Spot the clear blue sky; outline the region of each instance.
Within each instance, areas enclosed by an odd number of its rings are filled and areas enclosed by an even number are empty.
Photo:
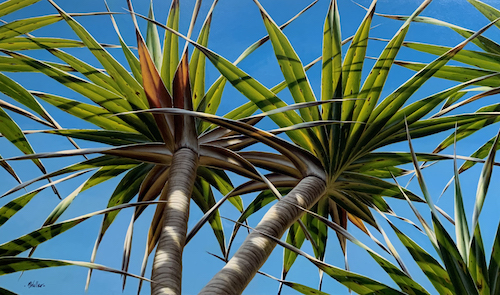
[[[266,34],[258,9],[251,0],[220,0],[214,14],[209,47],[229,60],[234,60],[248,46]],[[22,294],[83,294],[87,270],[79,267],[64,267],[27,272],[21,277],[17,274],[0,277],[0,286]],[[207,225],[187,246],[184,253],[183,294],[196,294],[215,272],[223,266],[222,262],[209,255],[207,251],[219,254],[220,250],[210,229]],[[94,217],[38,248],[34,257],[89,261],[102,217]],[[305,65],[321,55],[322,28],[329,1],[319,0],[318,4],[284,30]],[[40,194],[22,211],[0,229],[0,244],[39,227],[59,200],[47,189]],[[435,0],[423,13],[467,28],[476,30],[488,22],[466,0]],[[106,235],[97,255],[97,263],[120,269],[123,240],[132,210],[122,211]],[[270,44],[266,44],[241,64],[241,68],[270,88],[281,81],[282,77]],[[104,208],[118,178],[82,193],[62,218],[67,219]],[[453,46],[463,39],[450,30],[421,24],[413,24],[406,40]],[[278,24],[285,22],[310,3],[303,0],[262,0],[262,4]],[[351,270],[374,277],[390,284],[389,280],[365,252],[349,243],[349,257]],[[89,16],[77,18],[101,43],[119,44],[108,16]],[[80,97],[47,78],[32,74],[13,74],[26,88],[53,93],[75,99]],[[366,11],[349,0],[339,0],[343,39],[354,34]],[[130,272],[139,274],[152,209],[136,223]],[[88,294],[122,294],[120,276],[95,271]],[[500,205],[495,195],[498,185],[494,180],[482,215],[492,217],[490,225],[483,221],[483,233],[488,250],[498,222],[496,210]],[[424,170],[435,200],[452,174],[452,163],[448,162]],[[287,279],[317,288],[318,276],[316,268],[300,257]],[[376,8],[379,13],[408,15],[420,4],[420,0],[380,0]],[[54,136],[32,135],[29,139],[37,152],[71,148],[67,142]],[[56,1],[66,12],[85,12],[106,11],[102,0],[73,1]],[[390,38],[402,23],[376,16],[371,37]],[[470,217],[478,177],[481,168],[479,164],[462,177]],[[244,294],[272,294],[276,292],[278,283],[268,278],[257,275]],[[6,21],[56,12],[47,2],[42,1],[28,8],[5,17]],[[459,144],[457,153],[468,156],[483,142],[494,134],[495,130],[491,128]],[[247,100],[228,85],[218,114],[224,114]],[[33,32],[36,37],[48,36],[77,38],[64,22]],[[414,73],[394,67],[383,93],[388,94]],[[343,268],[343,259],[335,236],[331,231],[326,261]],[[129,15],[118,15],[117,20],[122,34],[129,45],[135,46],[135,37]],[[261,270],[280,278],[282,250],[278,247]],[[39,172],[30,161],[11,163],[24,181],[38,176]],[[454,83],[441,80],[433,80],[415,95],[415,100],[444,89]],[[75,120],[48,105],[47,108],[65,128],[82,128],[81,121]],[[432,287],[411,261],[411,257],[396,243],[413,276],[432,292]],[[182,0],[181,31],[186,32],[195,0]],[[429,153],[446,134],[440,134],[429,139],[415,142],[417,151]],[[323,291],[333,294],[348,294],[347,290],[332,279],[324,278]],[[155,1],[156,20],[164,23],[170,5],[169,1]],[[82,158],[52,159],[44,161],[50,172]],[[430,61],[432,57],[403,49],[398,59],[418,61]],[[73,191],[84,178],[79,178],[57,186],[64,197]],[[4,158],[19,155],[18,151],[4,140],[0,138],[0,152]],[[0,194],[17,184],[0,169]],[[314,89],[319,95],[320,67],[316,66],[308,74]],[[417,241],[428,247],[425,237],[401,222],[395,221]],[[66,50],[97,66],[95,59],[84,49]],[[403,202],[390,201],[397,213],[414,219]],[[450,190],[438,204],[452,215],[452,195]],[[148,14],[149,0],[133,1],[137,13]],[[112,11],[124,12],[126,0],[108,0]],[[384,44],[378,41],[370,41],[368,55],[377,56]],[[38,124],[13,116],[27,130],[44,128]],[[221,215],[231,218],[238,218],[236,210],[229,205],[221,208]],[[129,278],[124,294],[135,294],[138,280]],[[197,206],[192,206],[190,226],[203,216]],[[198,30],[211,3],[204,1],[197,28]],[[209,64],[208,86],[218,77],[218,72]],[[37,289],[25,287],[31,280],[45,284],[44,288]],[[125,63],[120,49],[109,49],[119,61]],[[47,52],[36,52],[35,57],[48,60],[53,59]],[[244,240],[243,230],[233,245],[234,250]],[[407,144],[399,144],[390,150],[408,151]],[[228,220],[223,222],[228,237],[232,230],[232,225]],[[486,35],[498,39],[497,28],[492,28]],[[262,215],[257,213],[249,222],[255,226]],[[500,1],[483,1],[500,9]],[[284,100],[291,101],[290,96],[284,91],[279,95]],[[357,231],[352,231],[366,243],[373,245]],[[360,5],[369,6],[370,0],[359,0]],[[149,294],[149,284],[144,284],[143,294]],[[0,201],[1,206],[11,200],[14,195]],[[283,294],[296,294],[292,289],[285,289]],[[496,98],[492,98],[480,105],[492,104]],[[247,205],[251,200],[250,195],[242,198]],[[82,147],[94,146],[80,141]],[[421,211],[427,213],[426,206],[420,206]],[[262,128],[273,128],[270,123]],[[143,20],[140,24],[143,29],[146,25]],[[420,192],[414,184],[410,187]],[[313,253],[306,245],[305,250]]]

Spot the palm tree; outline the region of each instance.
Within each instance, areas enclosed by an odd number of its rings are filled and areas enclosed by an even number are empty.
[[[133,77],[102,48],[73,18],[51,2],[60,13],[60,17],[69,23],[87,47],[92,49],[109,74],[104,73],[61,51],[43,44],[41,46],[72,65],[73,69],[81,72],[91,81],[86,81],[71,75],[53,66],[20,54],[5,50],[5,53],[26,66],[32,65],[32,69],[42,72],[88,97],[101,107],[97,107],[43,93],[31,93],[22,89],[24,94],[32,99],[36,96],[62,108],[71,104],[71,108],[65,110],[102,128],[101,130],[60,131],[62,135],[75,137],[75,132],[81,135],[76,137],[89,139],[89,135],[98,141],[113,145],[140,143],[128,151],[142,158],[148,148],[156,155],[155,165],[144,163],[128,163],[127,167],[112,164],[114,159],[101,158],[100,170],[78,190],[84,190],[104,180],[110,176],[129,171],[110,199],[109,207],[129,202],[134,195],[140,192],[140,201],[154,199],[162,192],[161,200],[169,199],[168,205],[158,205],[151,227],[146,258],[152,252],[157,243],[161,245],[155,259],[153,277],[165,275],[160,270],[175,274],[180,273],[181,263],[162,258],[161,248],[167,248],[169,257],[181,257],[186,233],[191,191],[196,181],[197,189],[193,198],[203,210],[208,210],[214,201],[210,185],[214,185],[225,194],[230,190],[231,184],[226,175],[213,167],[225,166],[244,175],[259,178],[254,168],[247,162],[226,149],[210,145],[210,140],[199,145],[195,123],[192,118],[140,115],[129,115],[119,118],[106,118],[109,114],[152,107],[173,106],[193,110],[186,50],[177,69],[177,39],[167,32],[166,39],[171,43],[165,44],[164,75],[173,93],[173,101],[158,73],[139,32],[137,36],[139,44],[140,62],[131,53],[122,41],[123,48],[130,59],[131,67],[141,67],[136,73],[138,77]],[[113,221],[117,211],[105,215],[92,259],[104,234]],[[211,223],[223,250],[225,246],[220,217],[213,216]],[[200,67],[193,77],[203,81],[198,83],[203,91],[204,68],[198,53],[194,55],[193,67]],[[76,195],[64,200],[56,210],[58,216],[50,216],[44,226],[54,223]],[[172,282],[152,285],[157,288],[165,286],[180,294],[180,279]],[[179,1],[173,1],[169,19],[178,21]],[[207,44],[211,15],[209,14],[200,38]],[[145,208],[138,207],[132,220],[136,220]],[[241,200],[236,196],[232,202],[241,209]],[[141,142],[165,142],[155,147]],[[8,132],[1,131],[10,141],[15,142]],[[156,40],[154,34],[150,34],[147,41]],[[127,269],[129,261],[125,258],[123,269]],[[37,43],[37,39],[27,36],[31,42]],[[76,165],[89,165],[88,160]],[[173,227],[177,233],[170,233]],[[201,91],[199,86],[193,90]],[[141,151],[140,145],[147,149]],[[180,208],[181,203],[187,207]]]
[[[120,38],[121,44],[133,75],[129,73],[69,15],[58,8],[59,18],[65,20],[89,49],[94,53],[106,72],[101,71],[55,48],[47,49],[87,79],[83,79],[70,74],[60,65],[52,65],[13,51],[3,50],[13,60],[29,70],[43,73],[94,101],[99,107],[45,93],[26,91],[28,97],[37,97],[101,128],[97,130],[51,130],[46,132],[100,142],[117,147],[79,150],[23,157],[37,159],[44,156],[96,153],[106,154],[45,175],[41,179],[91,167],[100,168],[90,179],[58,206],[47,220],[45,227],[50,227],[80,191],[128,171],[108,202],[110,207],[128,203],[138,192],[140,201],[152,200],[161,194],[160,200],[178,198],[183,207],[158,206],[151,226],[146,253],[147,258],[159,240],[163,240],[158,254],[165,245],[177,239],[169,233],[178,233],[175,257],[178,261],[154,262],[172,268],[173,273],[164,275],[173,293],[180,293],[179,262],[185,241],[187,212],[190,195],[207,215],[225,257],[229,257],[219,216],[214,206],[215,202],[210,185],[221,191],[240,210],[244,210],[237,194],[269,189],[252,165],[264,167],[274,173],[265,176],[280,189],[289,190],[288,194],[269,210],[263,220],[225,267],[202,292],[222,294],[240,294],[272,251],[277,242],[262,235],[279,238],[289,229],[287,239],[292,245],[300,247],[307,236],[314,248],[316,257],[323,261],[328,228],[310,213],[301,218],[305,208],[324,217],[329,215],[345,229],[348,220],[365,231],[365,222],[377,228],[369,207],[392,213],[382,196],[401,197],[398,186],[382,179],[409,173],[397,166],[412,161],[410,153],[381,153],[374,150],[387,145],[406,140],[405,117],[412,137],[422,137],[469,123],[496,118],[497,114],[460,115],[446,116],[434,119],[423,119],[440,103],[477,81],[464,83],[403,107],[413,93],[478,34],[443,54],[378,103],[387,76],[411,23],[430,1],[425,1],[399,30],[380,55],[371,72],[361,87],[361,71],[365,59],[367,42],[376,1],[371,6],[342,61],[339,14],[336,1],[331,1],[324,28],[321,101],[316,101],[303,65],[285,35],[256,0],[286,82],[272,89],[268,89],[233,64],[206,48],[211,13],[207,18],[197,42],[189,40],[190,33],[185,37],[196,47],[188,69],[187,50],[182,53],[182,61],[178,68],[177,31],[178,1],[173,1],[169,16],[162,55],[153,20],[149,21],[146,41],[137,33],[139,61]],[[295,144],[290,144],[235,120],[245,118],[259,108],[275,122]],[[228,114],[225,119],[213,117],[227,80],[251,101]],[[205,55],[223,75],[205,94],[204,88],[204,59],[201,54]],[[238,152],[253,140],[260,140],[278,149],[285,157],[268,153]],[[218,169],[236,171],[254,180],[228,194],[232,188],[228,177]],[[245,218],[276,197],[264,192],[242,213]],[[289,107],[275,95],[287,85],[297,105]],[[96,244],[96,248],[117,214],[106,214]],[[285,249],[283,280],[295,260],[296,253]],[[171,222],[161,220],[167,210],[182,212],[175,221],[180,221],[173,231]],[[212,129],[211,125],[192,118],[197,117],[243,134],[239,136],[219,128],[213,134],[202,132]],[[417,154],[420,160],[434,160],[447,158],[439,155]],[[31,237],[26,249],[44,242]],[[130,112],[155,107],[154,114]],[[132,217],[133,222],[144,210],[139,206]],[[130,249],[131,227],[128,232],[126,249]],[[174,194],[175,187],[167,183],[180,185],[179,195]],[[423,201],[408,191],[408,196],[415,201]],[[343,248],[346,240],[345,236],[339,235]],[[126,253],[124,267],[126,271],[129,257]],[[245,121],[254,124],[258,116]],[[164,285],[153,284],[153,290]],[[26,183],[8,192],[21,189]],[[181,181],[171,181],[177,176]]]
[[[457,137],[455,136],[454,175],[454,189],[455,221],[453,225],[455,232],[455,241],[440,220],[438,213],[430,195],[415,153],[413,149],[410,136],[408,131],[408,138],[411,156],[420,188],[426,200],[431,212],[432,226],[423,217],[413,204],[404,189],[398,185],[402,194],[415,214],[421,225],[432,246],[438,255],[435,257],[409,237],[383,214],[382,215],[393,230],[398,238],[435,289],[440,294],[497,294],[499,289],[499,268],[498,261],[499,255],[497,247],[500,242],[499,230],[497,230],[491,253],[491,257],[488,263],[480,227],[479,220],[490,184],[494,165],[500,165],[494,161],[500,135],[500,131],[495,138],[490,149],[478,182],[474,209],[472,219],[473,234],[470,233],[464,205],[464,198],[459,179],[459,171],[457,163],[456,146]],[[286,249],[304,257],[346,286],[359,294],[431,294],[414,279],[401,261],[400,256],[394,256],[398,261],[399,267],[394,264],[347,232],[343,228],[314,212],[307,210],[307,212],[356,245],[364,249],[403,292],[386,285],[362,276],[346,272],[342,272],[291,245],[263,232],[259,233],[273,240]],[[477,159],[469,158],[464,164],[476,163]],[[379,244],[385,252],[391,252],[380,243]],[[286,282],[292,287],[295,283]]]
[[[173,116],[142,114],[127,114],[116,118],[108,115],[153,107],[173,107],[189,110],[195,109],[214,113],[217,109],[225,80],[220,78],[206,94],[204,87],[204,59],[200,52],[195,51],[188,65],[187,47],[178,66],[178,38],[170,32],[165,33],[164,54],[158,51],[159,39],[155,28],[150,23],[146,42],[142,37],[136,25],[139,56],[139,61],[120,38],[121,44],[134,75],[129,74],[74,18],[50,1],[61,15],[52,18],[65,20],[80,38],[82,44],[90,49],[105,69],[105,73],[62,51],[47,42],[40,44],[38,39],[30,35],[25,38],[47,50],[68,64],[66,68],[47,63],[7,49],[2,50],[10,59],[31,71],[41,72],[92,100],[96,106],[41,92],[28,91],[13,81],[9,85],[16,85],[16,89],[35,103],[37,97],[101,128],[96,130],[70,130],[62,129],[45,131],[50,133],[104,143],[119,148],[89,149],[79,149],[75,151],[32,155],[23,158],[33,158],[38,164],[39,158],[63,155],[83,155],[96,152],[108,155],[87,160],[20,185],[4,194],[8,195],[38,180],[93,167],[100,169],[57,206],[47,219],[42,228],[23,237],[24,246],[9,255],[17,254],[34,247],[47,240],[39,234],[48,231],[52,237],[60,233],[60,229],[54,231],[54,224],[79,193],[97,184],[128,171],[110,198],[108,206],[113,208],[129,202],[138,193],[140,204],[154,199],[160,195],[160,200],[168,200],[167,204],[158,205],[150,228],[143,268],[144,274],[147,258],[158,244],[154,262],[152,280],[160,283],[153,284],[153,293],[181,293],[182,250],[185,244],[190,198],[205,212],[215,204],[212,186],[225,195],[232,190],[231,182],[221,168],[258,180],[260,175],[250,162],[232,151],[215,143],[232,133],[217,128],[205,133],[211,126],[194,121],[192,116]],[[97,249],[105,233],[116,217],[118,209],[106,213],[90,261],[94,261]],[[123,268],[127,271],[130,252],[133,223],[146,208],[137,206],[126,239]],[[218,213],[209,219],[224,256],[226,250],[224,234]],[[218,1],[214,2],[198,38],[201,45],[207,43],[213,9]],[[173,0],[167,23],[174,28],[178,27],[179,2]],[[36,194],[30,193],[18,198],[8,205],[16,204],[17,208],[3,222],[23,208]],[[257,108],[244,106],[230,116],[241,116]],[[241,199],[233,194],[230,199],[239,211],[243,209]],[[241,56],[240,61],[264,42],[260,41]],[[76,71],[85,76],[88,80],[72,75],[66,71]],[[7,132],[3,131],[6,138],[13,142],[18,141]],[[199,7],[195,7],[191,27],[193,27]],[[6,87],[5,93],[16,97],[17,93]],[[24,111],[24,115],[36,118],[30,112]],[[65,221],[64,230],[73,227]],[[27,107],[33,109],[32,105],[23,101]],[[30,1],[24,5],[32,4],[37,1]],[[254,124],[260,120],[255,120],[248,122]],[[24,138],[19,129],[18,136]],[[30,24],[32,30],[38,27]],[[194,74],[189,74],[189,66]],[[28,32],[19,30],[19,34]],[[11,172],[10,166],[4,165]]]
[[[312,152],[321,163],[327,177],[305,170],[290,193],[267,212],[263,219],[221,271],[202,290],[202,294],[240,294],[271,253],[277,241],[262,236],[268,235],[279,239],[303,214],[299,207],[308,209],[315,205],[313,211],[325,217],[331,211],[339,224],[346,225],[349,217],[358,224],[365,222],[377,227],[367,207],[372,207],[390,213],[388,205],[383,201],[382,196],[399,196],[395,186],[380,179],[390,171],[399,176],[406,173],[394,165],[406,163],[411,158],[409,154],[377,153],[373,151],[388,144],[405,140],[405,121],[409,126],[410,134],[414,137],[421,137],[473,122],[483,121],[488,118],[478,115],[462,115],[444,116],[434,119],[424,119],[437,105],[467,86],[477,81],[464,83],[403,107],[413,93],[469,42],[474,39],[492,25],[485,27],[426,66],[392,93],[379,102],[380,97],[387,75],[412,21],[431,1],[426,1],[410,16],[383,50],[362,86],[361,81],[361,71],[365,55],[370,25],[377,1],[373,1],[364,20],[353,39],[342,64],[339,19],[336,1],[331,1],[325,24],[323,47],[322,87],[321,100],[339,98],[356,100],[339,102],[323,108],[313,107],[301,109],[300,115],[285,113],[281,116],[270,116],[281,128],[294,124],[324,120],[343,121],[340,125],[314,127],[305,135],[295,131],[286,133],[294,143]],[[258,1],[254,1],[259,8],[279,63],[289,89],[296,103],[316,101],[302,64],[287,39]],[[232,84],[265,112],[284,104],[275,95],[243,72],[209,50],[197,46]],[[313,225],[310,232],[317,232],[316,254],[321,259],[326,239],[325,230]],[[296,245],[301,245],[304,239],[293,240],[302,229],[297,226],[290,229],[287,240]],[[483,114],[494,121],[498,114]],[[283,278],[288,270],[285,264]],[[413,200],[419,199],[412,195]],[[483,80],[489,77],[477,78]],[[272,162],[272,156],[267,161]]]

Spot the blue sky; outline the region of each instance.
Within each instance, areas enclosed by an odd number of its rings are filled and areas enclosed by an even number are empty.
[[[214,13],[209,48],[233,61],[248,46],[266,34],[258,9],[251,0],[221,0]],[[0,277],[0,286],[22,294],[83,294],[87,270],[79,267],[65,267],[27,272],[21,277],[17,274]],[[209,228],[205,227],[186,247],[184,257],[183,294],[196,294],[200,289],[223,264],[206,252],[220,253],[218,245]],[[39,247],[34,257],[89,261],[102,217],[95,217]],[[285,32],[305,65],[321,55],[322,28],[329,1],[321,0],[316,5],[288,27]],[[27,207],[0,229],[0,244],[39,227],[59,200],[47,189],[35,198]],[[435,0],[423,13],[476,31],[488,21],[464,0]],[[282,77],[270,44],[266,44],[240,64],[241,68],[270,88],[281,81]],[[121,212],[105,237],[97,256],[96,263],[120,269],[123,240],[132,210]],[[62,218],[67,219],[105,208],[107,201],[119,179],[114,179],[80,194]],[[449,29],[420,24],[413,24],[406,40],[453,46],[463,39]],[[364,251],[349,243],[349,257],[351,270],[377,278],[389,284],[389,280]],[[32,74],[12,74],[24,87],[78,99],[77,95],[47,78]],[[89,16],[77,18],[101,43],[118,44],[118,40],[107,16]],[[279,25],[308,5],[309,1],[262,0],[262,4]],[[366,11],[349,0],[339,0],[343,39],[354,34]],[[149,211],[137,221],[130,272],[139,274],[149,221],[153,211]],[[497,184],[494,180],[482,215],[489,218],[482,226],[486,245],[491,245],[498,221],[496,209],[500,204],[495,198]],[[88,294],[122,294],[120,276],[95,271]],[[424,175],[429,182],[431,193],[436,200],[452,173],[452,162],[447,162],[426,169]],[[318,270],[304,259],[299,258],[287,279],[313,287],[318,285]],[[379,0],[377,13],[408,15],[421,3],[416,0]],[[56,1],[66,12],[93,12],[106,10],[101,0]],[[37,152],[72,148],[67,142],[59,138],[33,135],[28,138]],[[467,212],[471,215],[476,186],[481,167],[478,165],[461,178],[467,200]],[[458,154],[468,155],[496,132],[494,126],[458,144]],[[257,275],[244,294],[273,294],[279,285],[273,280]],[[376,16],[372,36],[390,39],[401,23]],[[47,2],[42,1],[29,8],[5,17],[6,21],[56,12]],[[246,102],[245,98],[228,85],[219,111],[221,115]],[[60,23],[34,32],[35,37],[54,36],[76,38],[67,25]],[[412,75],[410,71],[394,67],[383,93],[388,94]],[[451,86],[452,82],[434,79],[417,92],[414,99],[418,99]],[[135,37],[129,15],[116,16],[122,34],[129,45],[135,46]],[[261,271],[280,277],[282,249],[277,248]],[[343,268],[343,258],[333,233],[330,238],[326,261]],[[33,164],[27,161],[11,163],[25,181],[40,175]],[[429,152],[448,134],[439,134],[428,139],[415,141],[416,151]],[[75,120],[53,108],[46,107],[65,128],[82,128],[81,121]],[[182,0],[181,31],[186,32],[194,0]],[[324,278],[323,291],[333,294],[348,294],[347,290],[330,278]],[[155,1],[156,20],[164,23],[170,5],[169,1]],[[403,60],[430,61],[430,56],[403,49],[398,57]],[[51,171],[82,159],[51,159],[43,161]],[[78,178],[58,186],[63,196],[70,194],[85,178]],[[308,72],[311,84],[319,97],[320,67],[316,66]],[[404,223],[395,221],[417,241],[428,248],[426,238]],[[390,204],[397,213],[414,220],[404,202],[391,201]],[[17,183],[1,170],[0,193],[5,192]],[[0,152],[4,158],[20,154],[17,150],[2,139]],[[412,275],[432,292],[432,288],[414,264],[408,263]],[[97,66],[95,59],[84,49],[66,50]],[[438,204],[452,215],[452,194],[450,190]],[[24,130],[43,129],[42,126],[14,116]],[[384,44],[378,40],[369,43],[369,56],[377,56]],[[124,12],[125,0],[109,0],[111,11]],[[149,1],[133,1],[137,13],[147,14]],[[238,217],[236,210],[228,205],[221,208],[221,215],[234,219]],[[196,206],[191,206],[190,227],[203,215]],[[129,278],[124,294],[135,294],[138,281]],[[207,86],[211,84],[220,74],[208,64]],[[199,28],[211,3],[204,1],[197,27]],[[37,289],[24,287],[31,281],[43,283],[46,287]],[[119,48],[109,50],[121,62],[126,63]],[[472,112],[479,105],[487,105],[496,101],[494,97],[470,107]],[[245,235],[242,230],[234,242],[233,250],[243,241]],[[33,56],[48,60],[52,58],[47,52],[36,52]],[[491,28],[486,35],[498,40],[497,28]],[[407,144],[399,144],[389,149],[407,151]],[[229,236],[233,225],[228,221],[222,221]],[[256,214],[249,222],[255,226],[263,214]],[[398,245],[404,260],[411,261],[411,257]],[[291,96],[284,91],[279,96],[286,101],[291,101]],[[373,244],[353,229],[354,233],[369,245]],[[496,7],[500,7],[500,1],[483,1]],[[0,200],[0,206],[11,200],[14,196]],[[371,1],[359,0],[360,5],[369,6]],[[261,128],[273,128],[272,123],[266,122]],[[283,294],[296,294],[292,289],[285,289]],[[252,200],[250,195],[243,198],[246,205]],[[143,294],[149,294],[149,285],[145,284]],[[409,187],[419,192],[415,182]],[[92,147],[88,143],[80,142],[83,147]],[[427,208],[422,204],[421,211],[427,213]],[[236,176],[235,183],[244,181]],[[304,246],[305,250],[312,253],[310,247]],[[145,28],[145,22],[140,22],[141,27]],[[367,67],[373,63],[367,60]]]

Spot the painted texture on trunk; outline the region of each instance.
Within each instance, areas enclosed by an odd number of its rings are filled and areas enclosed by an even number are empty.
[[[266,233],[275,237],[280,238],[284,233],[293,223],[299,219],[303,212],[291,203],[293,203],[305,208],[309,208],[313,206],[323,194],[326,185],[324,180],[314,176],[308,176],[301,180],[297,186],[283,199],[288,201],[286,202],[282,200],[273,206],[265,215],[254,231],[246,238],[242,245],[222,270],[217,273],[205,287],[201,290],[200,294],[221,295],[228,295],[241,294],[245,288],[257,272],[267,259],[276,245],[274,241],[258,233],[257,231]]]
[[[182,148],[174,153],[172,161],[168,183],[163,193],[167,194],[167,203],[164,213],[164,222],[153,264],[152,279],[153,281],[151,294],[155,295],[166,294],[181,294],[182,268],[182,254],[185,242],[189,212],[190,197],[196,174],[198,163],[198,156],[195,152],[188,148]]]

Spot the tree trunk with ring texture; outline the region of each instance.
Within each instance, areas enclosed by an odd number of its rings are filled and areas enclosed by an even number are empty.
[[[287,201],[280,201],[270,208],[257,226],[254,231],[249,234],[241,246],[223,269],[218,272],[201,291],[199,294],[208,295],[230,295],[241,294],[246,287],[267,259],[276,245],[276,242],[257,232],[263,232],[273,236],[279,239],[291,225],[299,219],[304,212],[292,204],[293,203],[308,209],[314,205],[320,198],[323,194],[326,187],[325,180],[315,176],[309,176],[302,179],[297,185],[288,195],[284,197]]]
[[[187,225],[189,214],[189,209],[191,194],[195,179],[198,165],[198,154],[188,148],[180,148],[173,155],[168,182],[166,187],[167,199],[167,203],[164,210],[164,220],[153,264],[151,294],[154,295],[164,295],[181,294],[182,270],[182,255],[187,232]]]

